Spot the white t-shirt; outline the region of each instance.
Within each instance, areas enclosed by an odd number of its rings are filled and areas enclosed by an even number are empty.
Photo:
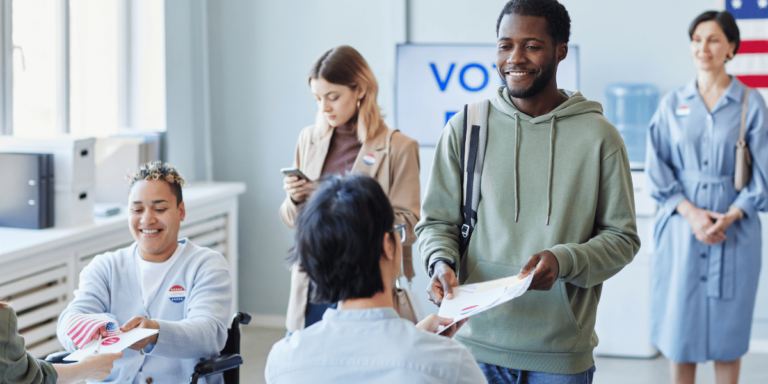
[[[147,308],[156,295],[160,288],[165,277],[176,261],[186,245],[186,241],[179,241],[176,249],[174,253],[167,261],[160,263],[146,261],[140,256],[137,246],[136,254],[137,266],[136,270],[140,288],[142,295],[142,301],[145,308]]]

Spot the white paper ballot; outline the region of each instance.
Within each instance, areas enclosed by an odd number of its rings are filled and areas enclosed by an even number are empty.
[[[143,339],[160,332],[156,329],[136,328],[127,332],[121,333],[115,336],[101,339],[101,345],[99,349],[99,353],[114,353],[119,352],[129,347],[135,343]],[[97,339],[91,341],[82,348],[72,353],[63,360],[67,361],[79,361],[88,356],[93,355],[100,341]]]
[[[452,318],[454,322],[445,327],[441,327],[437,332],[440,333],[455,323],[459,321],[490,309],[516,298],[526,292],[531,283],[535,271],[532,271],[529,275],[522,279],[515,276],[479,283],[460,286],[453,289],[454,298],[449,300],[444,299],[438,312],[438,316],[446,318]]]

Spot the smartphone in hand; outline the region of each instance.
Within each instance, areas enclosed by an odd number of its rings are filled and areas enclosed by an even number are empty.
[[[311,181],[308,177],[301,172],[298,168],[282,168],[280,171],[287,176],[296,176],[300,179],[306,180],[307,181]]]

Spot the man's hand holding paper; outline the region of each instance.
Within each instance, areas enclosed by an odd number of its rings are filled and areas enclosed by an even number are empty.
[[[458,286],[458,282],[454,271],[447,263],[440,261],[435,265],[433,276],[428,289],[429,299],[441,307],[437,315],[444,318],[451,318],[456,322],[495,307],[520,296],[527,290],[550,290],[555,282],[559,274],[559,264],[554,254],[545,250],[530,257],[526,264],[517,275],[490,281],[462,286]],[[445,330],[441,324],[439,333]]]
[[[458,286],[458,280],[456,277],[455,271],[444,261],[438,261],[435,265],[431,280],[429,285],[427,288],[427,292],[430,300],[438,306],[440,306],[443,298],[452,299],[453,297],[453,287]]]
[[[535,290],[542,290],[547,291],[551,289],[559,275],[559,264],[556,257],[552,252],[546,250],[533,255],[519,273],[518,277],[523,278],[536,269],[536,276],[528,289]]]
[[[495,307],[520,296],[529,288],[534,278],[535,273],[532,271],[522,278],[518,275],[500,279],[485,282],[466,285],[453,289],[453,299],[449,299],[443,300],[439,311],[438,316],[446,318],[452,318],[454,322],[462,320]]]
[[[537,273],[534,279],[528,289],[537,290],[550,290],[559,275],[559,264],[554,254],[549,251],[545,250],[531,256],[525,265],[518,274],[518,278],[523,279],[535,269]],[[444,297],[449,300],[453,298],[453,289],[458,286],[458,280],[455,272],[448,263],[439,260],[434,267],[434,272],[427,290],[430,301],[440,306]]]

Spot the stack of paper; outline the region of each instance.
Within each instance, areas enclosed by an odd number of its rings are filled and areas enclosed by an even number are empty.
[[[453,299],[442,301],[438,316],[453,319],[453,323],[444,328],[439,329],[438,333],[440,333],[446,328],[461,320],[495,307],[518,297],[525,293],[530,285],[534,275],[534,270],[529,275],[522,279],[515,276],[479,283],[460,286],[453,289]]]

